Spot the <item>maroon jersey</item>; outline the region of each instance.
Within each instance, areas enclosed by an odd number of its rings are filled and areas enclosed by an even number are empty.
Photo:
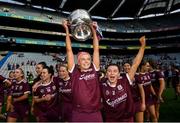
[[[41,97],[45,96],[49,94],[52,95],[52,99],[49,101],[45,101],[37,103],[36,102],[36,107],[43,112],[47,112],[49,109],[54,108],[57,106],[57,89],[54,83],[55,82],[51,82],[46,84],[41,83],[41,85],[39,85],[34,93],[34,98],[43,98]]]
[[[6,93],[7,95],[11,95],[11,91],[12,85],[15,85],[13,83],[17,82],[16,81],[16,79],[8,79],[10,80],[12,84],[7,88],[5,89],[7,90]]]
[[[73,106],[73,110],[75,110],[81,112],[94,112],[99,110],[100,108],[100,93],[98,72],[95,69],[94,65],[92,64],[90,68],[85,72],[81,72],[78,66],[74,66],[73,70],[69,73],[71,73],[72,85],[72,93],[73,99],[72,97]]]
[[[173,87],[176,87],[177,84],[180,84],[180,79],[179,70],[178,69],[174,69],[172,72],[172,83]]]
[[[134,77],[134,81],[130,82],[132,95],[134,102],[140,101],[141,98],[138,86],[138,84],[142,84],[142,82],[138,80],[138,77],[139,73],[136,73]],[[127,73],[123,73],[119,74],[123,77],[124,76],[125,78]]]
[[[2,83],[6,78],[1,75],[0,76],[0,82]]]
[[[148,103],[153,97],[151,90],[151,83],[152,85],[151,81],[151,77],[150,73],[146,72],[148,73],[140,73],[138,77],[138,81],[142,82],[145,94],[146,105],[147,103],[148,105]]]
[[[133,81],[131,86],[132,88],[131,87],[132,95],[134,102],[140,101],[141,99],[141,97],[138,85],[143,83],[141,82],[143,81],[139,81],[138,78],[139,74],[137,73],[136,72],[134,79],[134,81]]]
[[[106,122],[110,121],[113,122],[117,122],[124,121],[124,119],[126,119],[130,118],[134,116],[134,108],[132,96],[131,91],[131,87],[128,80],[126,76],[122,76],[118,81],[115,87],[111,87],[109,84],[108,80],[106,78],[106,81],[101,83],[102,94],[104,110],[105,112]]]
[[[159,80],[164,78],[164,74],[163,71],[157,70],[152,71],[150,72],[151,78],[151,80],[153,87],[159,88],[160,86]]]
[[[7,78],[4,78],[4,77],[0,75],[0,106],[1,108],[4,102],[4,84],[3,81]]]
[[[59,93],[58,92],[59,97],[58,95],[59,99],[58,98],[59,103],[59,114],[61,118],[61,121],[64,122],[71,122],[72,120],[72,92],[71,85],[71,81],[70,77],[69,79],[65,81],[62,79],[61,79],[57,76],[58,77],[54,77],[53,80],[55,83]]]
[[[26,99],[21,101],[13,102],[13,109],[12,111],[8,113],[8,116],[16,118],[28,117],[30,107],[29,103],[28,98]],[[23,96],[25,94],[30,94],[30,89],[29,85],[27,81],[23,79],[24,80],[19,81],[15,80],[13,80],[9,95],[13,96],[11,97],[13,98],[17,98]]]
[[[17,98],[23,96],[25,94],[30,94],[30,89],[29,85],[27,81],[23,79],[24,80],[19,81],[15,80],[12,82],[12,84],[9,95],[10,95],[14,98]],[[14,106],[23,105],[29,105],[28,98],[22,101],[14,102],[13,103]]]
[[[3,95],[4,93],[4,83],[3,82],[6,78],[0,75],[0,95]]]
[[[64,102],[67,102],[71,103],[72,101],[72,91],[71,87],[72,89],[71,84],[71,79],[69,79],[65,81],[62,79],[61,79],[57,76],[58,77],[54,77],[53,80],[55,83],[60,96],[60,100]]]

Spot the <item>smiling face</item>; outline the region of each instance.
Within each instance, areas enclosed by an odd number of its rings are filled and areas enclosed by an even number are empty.
[[[23,79],[24,75],[23,71],[21,71],[23,70],[19,68],[15,70],[14,77],[16,80],[20,80]]]
[[[37,64],[35,69],[38,75],[40,75],[43,69],[43,66],[41,64]]]
[[[81,70],[86,70],[90,68],[91,62],[91,58],[90,54],[83,54],[79,56],[78,60],[78,64]]]
[[[43,69],[41,73],[41,79],[44,81],[49,81],[51,79],[51,75],[48,71],[47,69]]]
[[[114,83],[116,83],[118,79],[120,76],[120,72],[118,66],[114,65],[109,65],[111,66],[108,66],[107,70],[106,75],[109,81],[109,82]]]
[[[58,74],[61,79],[65,79],[69,78],[69,76],[68,72],[67,67],[63,66],[60,66],[59,69]]]
[[[16,72],[12,71],[9,73],[9,79],[13,79],[15,77],[15,73]]]
[[[142,67],[144,72],[146,72],[150,71],[150,66],[149,62],[147,62],[142,66],[144,67]]]
[[[123,66],[125,72],[128,73],[129,72],[131,67],[129,63],[125,63]]]

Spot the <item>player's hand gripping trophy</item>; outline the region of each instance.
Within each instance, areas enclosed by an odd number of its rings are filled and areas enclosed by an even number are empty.
[[[92,22],[91,18],[89,14],[86,10],[82,9],[78,9],[74,11],[69,15],[68,21],[70,28],[71,34],[75,40],[76,39],[78,41],[85,41],[90,38],[91,38],[92,34],[91,30],[90,23],[92,23]]]

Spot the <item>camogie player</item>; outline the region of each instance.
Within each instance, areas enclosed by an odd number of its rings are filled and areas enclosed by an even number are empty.
[[[5,115],[3,114],[2,113],[2,109],[4,102],[5,89],[9,89],[6,87],[9,87],[11,85],[11,81],[8,79],[7,79],[4,77],[0,75],[0,118],[5,119]]]
[[[34,103],[38,111],[38,114],[35,116],[37,117],[39,122],[49,122],[58,121],[58,113],[57,108],[58,104],[57,99],[57,89],[55,84],[52,80],[53,74],[54,76],[54,71],[52,67],[45,66],[42,71],[41,76],[42,81],[39,82],[39,84],[34,92],[34,97],[33,95]]]
[[[24,71],[20,68],[18,68],[17,70],[16,68],[14,75],[14,79],[12,83],[10,91],[8,95],[8,99],[10,100],[11,104],[7,109],[8,113],[8,116],[7,121],[10,122],[16,122],[18,118],[19,120],[20,118],[25,122],[27,122],[29,117],[29,113],[30,107],[28,99],[30,92],[30,88],[28,83],[25,79],[24,75]]]
[[[72,120],[72,96],[71,81],[67,67],[65,64],[61,64],[60,66],[59,64],[58,72],[58,76],[53,78],[54,82],[55,82],[58,89],[59,94],[58,92],[59,110],[62,123],[63,122],[71,122]]]
[[[40,62],[36,65],[35,69],[37,74],[37,77],[34,79],[33,84],[33,85],[37,82],[41,80],[41,77],[40,79],[42,71],[45,66],[46,68],[46,63],[44,62]]]
[[[122,76],[120,76],[120,70],[117,64],[110,64],[107,68],[106,75],[107,79],[101,79],[103,80],[101,84],[102,94],[103,102],[103,106],[105,113],[105,122],[133,122],[134,120],[134,103],[132,94],[131,89],[132,81],[134,80],[134,76],[139,65],[143,57],[146,44],[145,37],[146,36],[144,36],[139,39],[141,44],[141,46],[138,53],[136,57],[133,61],[132,67],[131,67],[129,72],[126,74]]]
[[[165,88],[165,84],[164,75],[163,71],[157,67],[157,63],[156,65],[153,61],[149,63],[151,64],[150,65],[152,69],[150,72],[152,85],[157,96],[157,99],[155,103],[155,110],[157,118],[158,121],[159,118],[159,113],[160,103],[164,102],[163,98],[162,97],[163,92]]]
[[[93,56],[92,60],[90,54],[86,52],[82,52],[78,53],[77,57],[78,61],[78,65],[75,65],[74,56],[71,45],[71,41],[69,32],[68,23],[69,22],[65,21],[63,23],[66,33],[66,50],[67,54],[68,70],[70,72],[70,76],[72,81],[72,108],[73,106],[72,115],[72,121],[75,122],[102,122],[102,118],[100,110],[101,102],[100,92],[99,83],[99,78],[98,73],[100,68],[99,47],[99,41],[96,32],[95,28],[97,28],[97,23],[93,23],[91,24],[91,28],[93,35]]]
[[[155,97],[157,97],[151,82],[151,74],[149,73],[150,67],[150,66],[149,62],[145,61],[143,61],[140,65],[140,71],[138,77],[138,81],[142,83],[143,85],[144,90],[145,94],[145,98],[146,108],[147,112],[151,114],[150,115],[152,122],[157,122],[157,117],[155,111],[155,101],[157,98]]]
[[[133,81],[131,85],[132,87],[132,93],[135,109],[135,121],[138,122],[144,122],[144,112],[146,107],[145,104],[145,94],[143,86],[141,82],[139,82],[137,78],[138,74],[139,73],[136,73]],[[125,73],[129,73],[131,68],[131,65],[130,64],[126,62],[123,66],[123,68],[125,72]]]
[[[33,93],[34,90],[32,89],[36,88],[37,88],[38,85],[41,80],[41,74],[44,67],[46,67],[46,63],[44,62],[40,62],[36,65],[35,69],[37,74],[37,76],[34,80],[32,84],[32,88],[31,87],[32,91],[32,95]],[[31,108],[31,114],[33,114],[36,118],[37,121],[39,121],[38,117],[35,116],[38,115],[38,111],[36,107],[36,105],[34,105],[34,101],[32,97]],[[32,96],[33,98],[33,95]]]
[[[172,66],[172,85],[174,89],[175,95],[175,100],[179,99],[178,98],[179,95],[180,97],[180,73],[177,66],[173,65]]]

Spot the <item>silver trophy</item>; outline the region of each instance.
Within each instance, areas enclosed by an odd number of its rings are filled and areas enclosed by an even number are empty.
[[[90,38],[92,35],[90,24],[92,22],[91,18],[89,14],[86,10],[82,9],[78,9],[74,11],[70,14],[70,15],[68,19],[70,24],[71,33],[74,38],[79,41],[84,41]]]

